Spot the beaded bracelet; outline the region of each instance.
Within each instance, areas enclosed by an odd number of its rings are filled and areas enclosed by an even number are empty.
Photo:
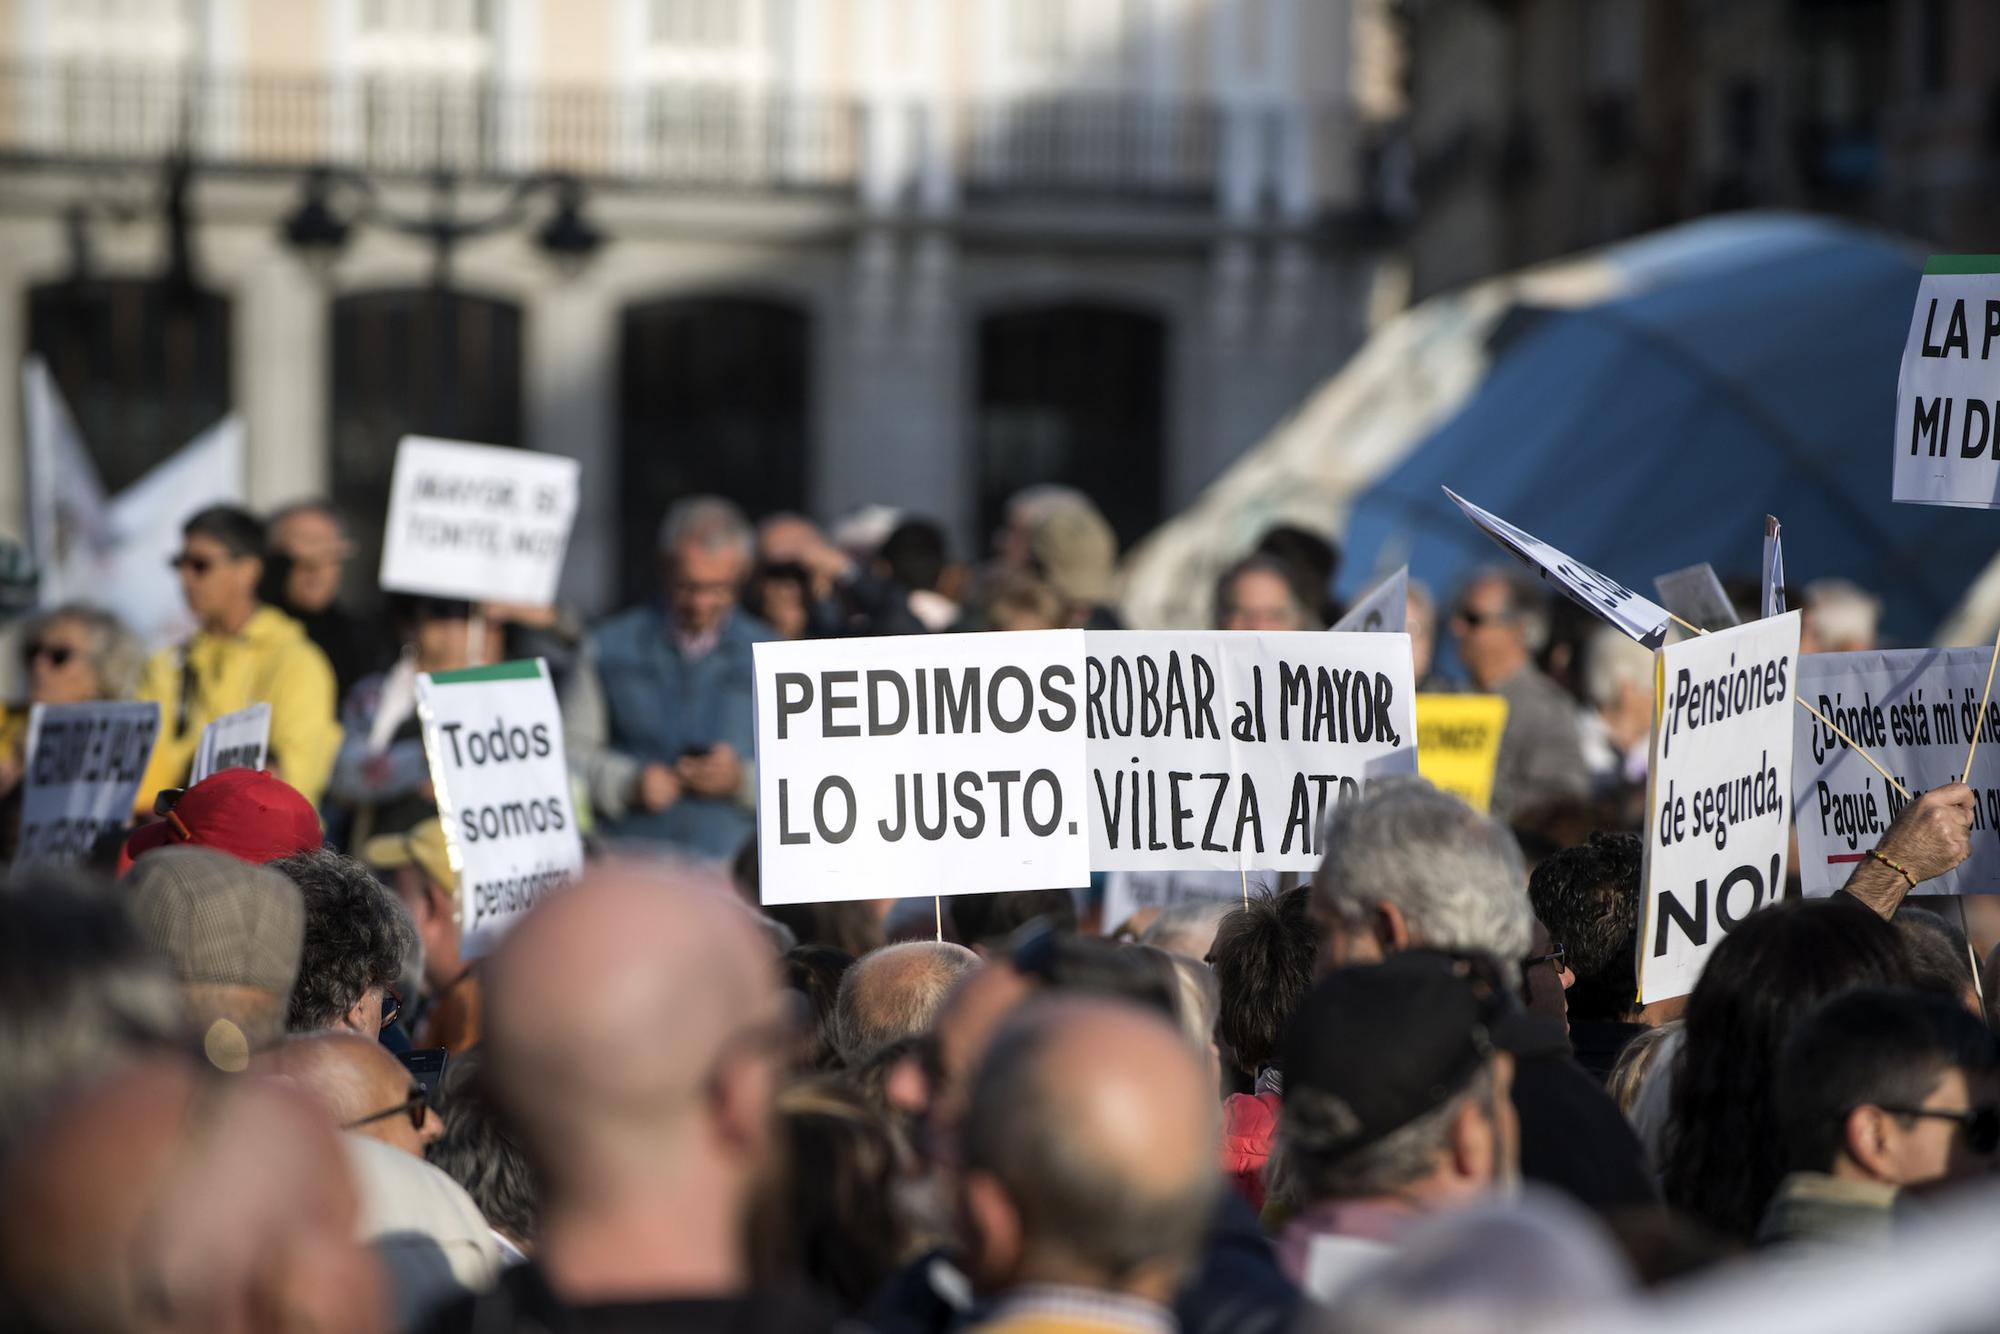
[[[1871,848],[1868,855],[1901,875],[1907,882],[1911,889],[1915,889],[1918,885],[1918,881],[1904,866],[1883,854],[1879,849]]]

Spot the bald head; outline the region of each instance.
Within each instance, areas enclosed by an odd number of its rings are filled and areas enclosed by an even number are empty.
[[[1203,1233],[1216,1188],[1217,1114],[1211,1078],[1187,1040],[1161,1017],[1120,1001],[1075,998],[1038,1001],[1006,1021],[977,1069],[962,1135],[965,1200],[981,1244],[980,1279],[991,1288],[1042,1280],[1168,1295]]]
[[[288,1080],[311,1097],[336,1126],[346,1127],[421,1157],[424,1144],[442,1132],[442,1121],[425,1109],[420,1130],[407,1112],[384,1117],[381,1112],[404,1105],[419,1091],[413,1075],[378,1041],[339,1031],[295,1036],[256,1056],[252,1068],[258,1073]]]
[[[305,1098],[269,1080],[218,1080],[166,1059],[105,1079],[43,1123],[10,1161],[0,1188],[0,1282],[5,1304],[50,1330],[308,1330],[357,1334],[387,1328],[379,1278],[371,1256],[356,1242],[357,1206],[334,1132]]]
[[[960,945],[930,940],[887,945],[866,955],[843,975],[836,1006],[836,1040],[847,1068],[858,1069],[883,1048],[901,1039],[929,1031],[954,988],[981,964],[977,955]]]
[[[661,1177],[678,1177],[691,1162],[746,1147],[716,1142],[719,1099],[711,1094],[740,1058],[770,1056],[780,1010],[774,953],[722,877],[690,869],[620,866],[598,873],[540,905],[511,933],[487,965],[485,1039],[495,1091],[520,1127],[552,1190],[597,1194],[659,1186]],[[762,1092],[749,1088],[744,1096],[764,1104],[731,1112],[760,1120],[768,1115],[771,1070],[762,1071]]]

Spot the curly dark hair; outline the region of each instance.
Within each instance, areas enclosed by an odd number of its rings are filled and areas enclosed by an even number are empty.
[[[425,1148],[425,1158],[465,1189],[489,1224],[523,1249],[532,1245],[538,1236],[541,1190],[533,1166],[482,1079],[483,1056],[475,1049],[452,1058],[438,1092],[438,1110],[444,1126],[442,1134]]]
[[[1639,835],[1598,831],[1585,844],[1563,849],[1542,860],[1529,878],[1529,894],[1535,914],[1554,942],[1562,946],[1576,981],[1567,995],[1569,1017],[1574,1021],[1613,1022],[1624,1020],[1637,1010],[1636,944],[1640,903],[1643,843]]]
[[[1309,887],[1301,885],[1276,896],[1260,895],[1221,918],[1210,954],[1219,990],[1216,1035],[1225,1059],[1249,1076],[1275,1059],[1281,1033],[1311,986],[1318,940],[1307,915]]]
[[[402,973],[405,959],[416,951],[415,930],[399,901],[361,861],[326,849],[297,853],[269,864],[299,886],[305,903],[305,930],[298,978],[290,1000],[287,1027],[291,1032],[315,1032],[333,1027],[371,988],[389,988]]]
[[[1672,1071],[1671,1110],[1663,1184],[1667,1203],[1727,1240],[1749,1242],[1784,1172],[1785,1157],[1772,1094],[1773,1077],[1783,1040],[1819,1005],[1847,992],[1870,987],[1909,987],[1913,978],[1896,930],[1869,909],[1843,898],[1786,901],[1751,913],[1717,943],[1689,999],[1683,1044]]]

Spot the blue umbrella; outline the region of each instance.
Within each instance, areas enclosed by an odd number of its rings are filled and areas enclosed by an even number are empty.
[[[1412,572],[1446,595],[1477,565],[1505,558],[1442,494],[1443,485],[1644,593],[1658,573],[1706,560],[1727,576],[1756,571],[1766,511],[1783,520],[1788,572],[1800,581],[1842,575],[1884,597],[1884,636],[1924,643],[1993,555],[2000,518],[1980,512],[1890,502],[1890,453],[1898,371],[1923,257],[1894,239],[1822,219],[1753,214],[1712,220],[1608,249],[1601,258],[1620,275],[1611,297],[1561,310],[1517,307],[1494,331],[1492,368],[1463,406],[1357,500],[1346,538],[1346,592],[1352,594],[1391,553],[1407,553]]]

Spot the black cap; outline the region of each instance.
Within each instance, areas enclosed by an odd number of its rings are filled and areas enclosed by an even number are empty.
[[[1309,1116],[1312,1125],[1301,1141],[1317,1152],[1343,1154],[1370,1145],[1440,1106],[1462,1091],[1496,1051],[1528,1055],[1562,1047],[1559,1027],[1526,1014],[1489,959],[1412,950],[1378,964],[1339,969],[1317,983],[1287,1025],[1281,1051],[1287,1121]]]

